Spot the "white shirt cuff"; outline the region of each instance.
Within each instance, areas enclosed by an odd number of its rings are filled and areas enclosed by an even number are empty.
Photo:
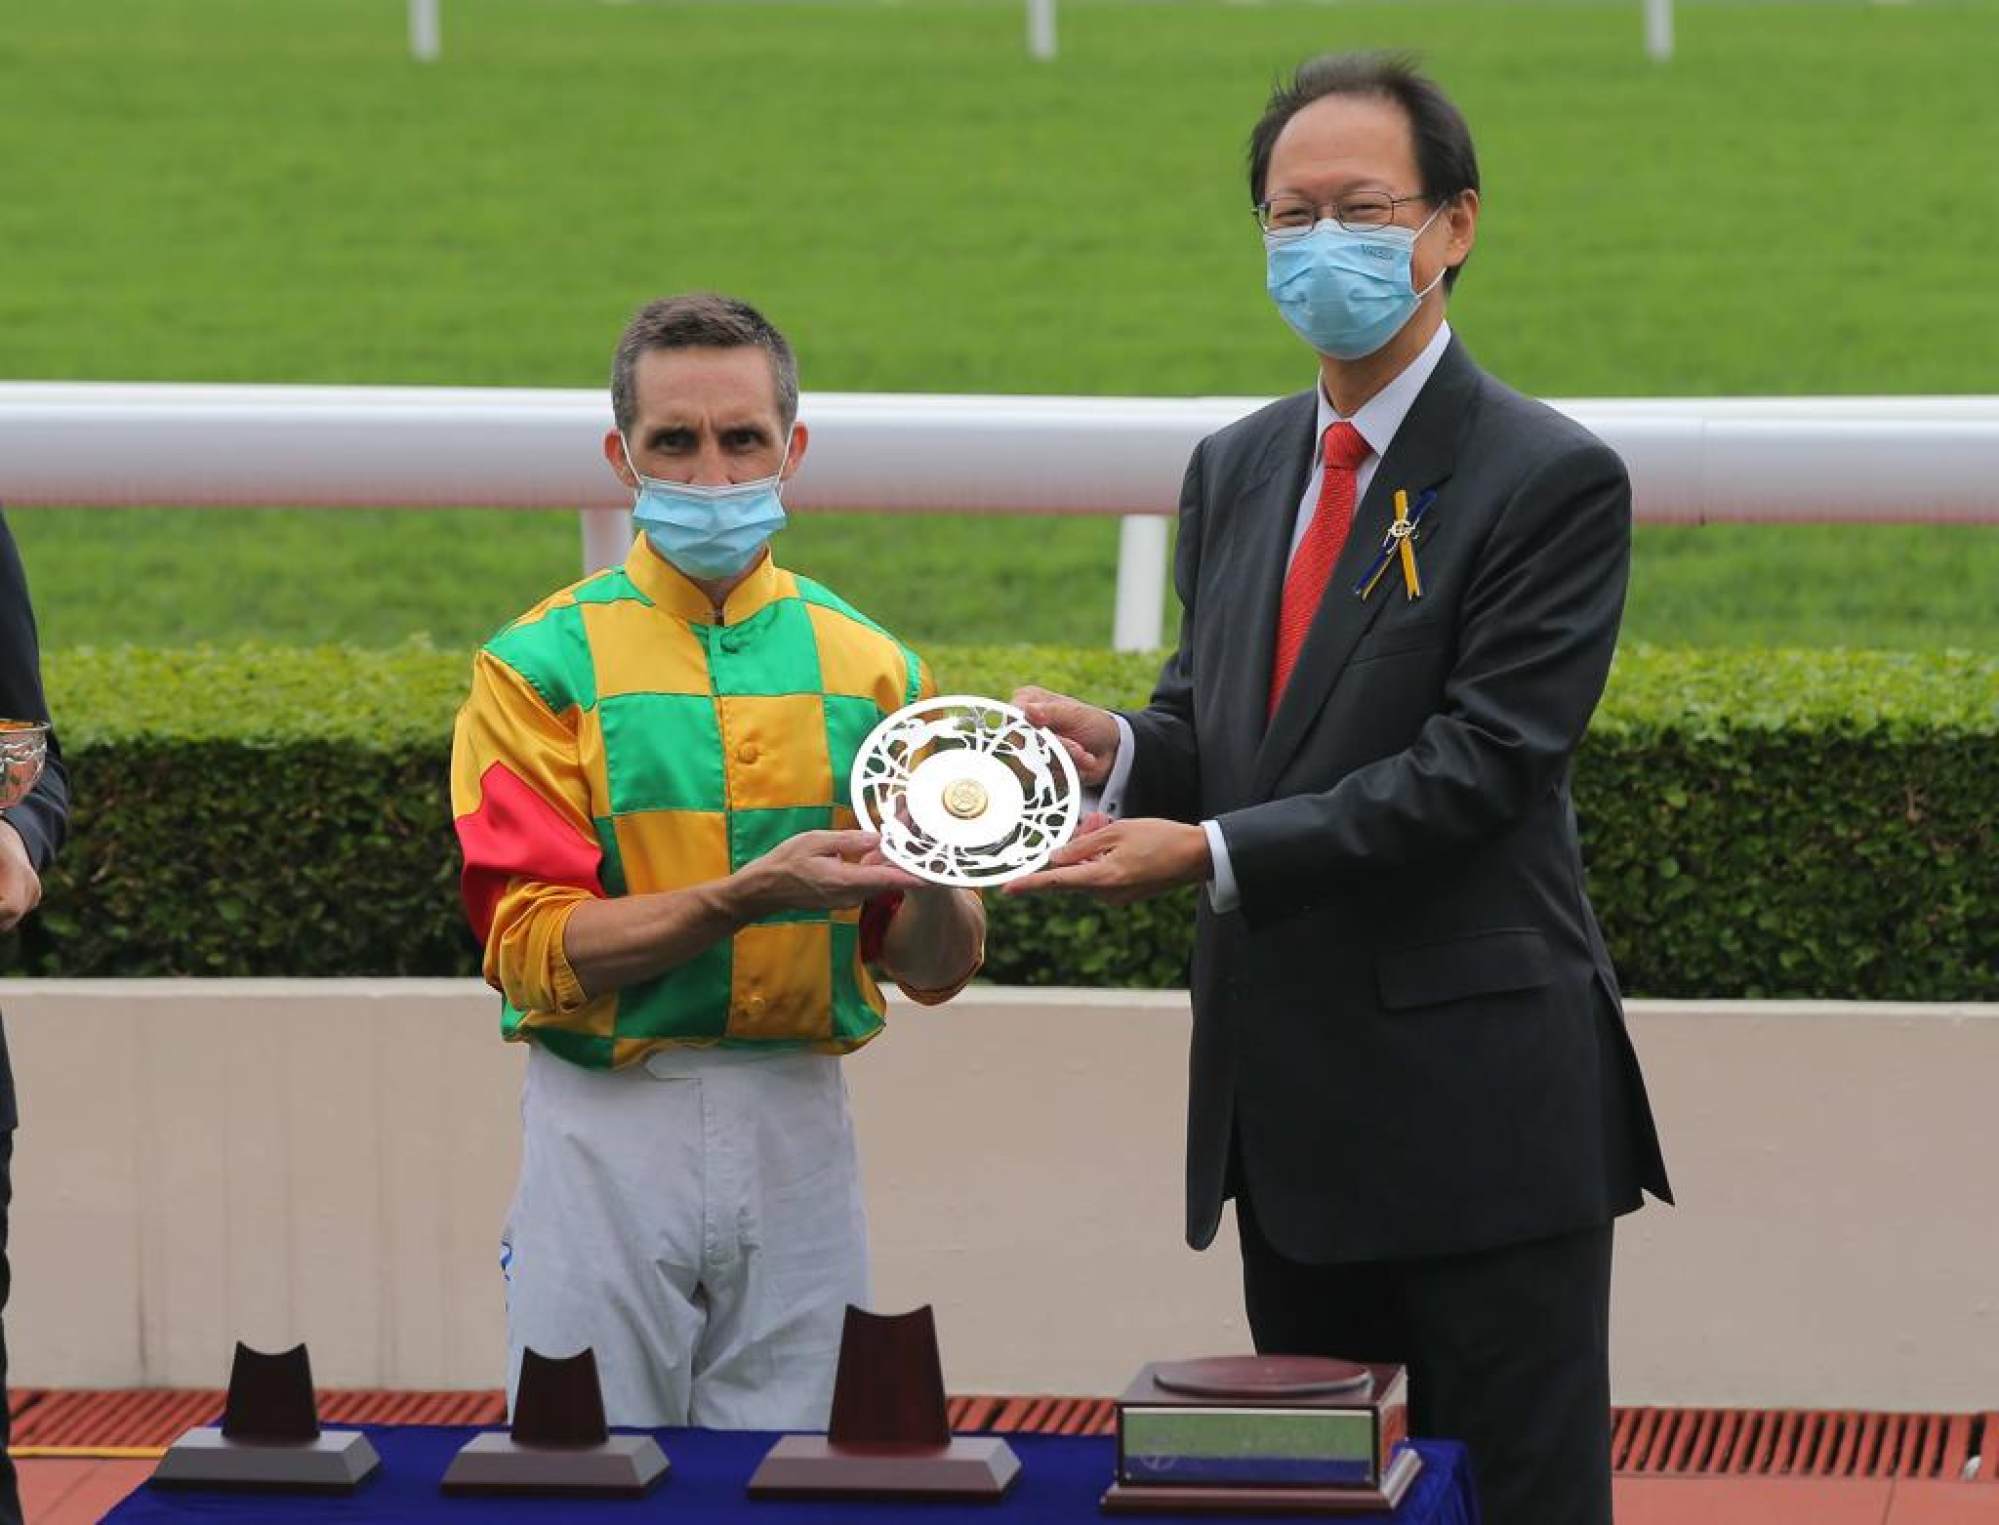
[[[1233,871],[1225,838],[1217,821],[1210,819],[1201,823],[1209,844],[1213,873],[1207,887],[1211,908],[1219,914],[1235,911],[1240,905],[1238,886]]]
[[[1135,736],[1127,720],[1121,715],[1113,714],[1119,734],[1118,752],[1111,772],[1100,791],[1083,791],[1084,813],[1099,812],[1113,819],[1121,819],[1135,752]],[[1210,903],[1217,913],[1228,913],[1239,906],[1239,895],[1224,837],[1216,821],[1209,820],[1201,823],[1208,841],[1214,874],[1207,886]]]
[[[1127,720],[1121,715],[1113,714],[1119,736],[1119,746],[1112,770],[1099,792],[1084,791],[1083,802],[1084,814],[1097,811],[1113,819],[1121,818],[1133,765],[1135,736]]]

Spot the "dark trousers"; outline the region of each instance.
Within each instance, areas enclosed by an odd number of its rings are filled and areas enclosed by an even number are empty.
[[[6,1355],[4,1322],[0,1322],[0,1525],[19,1525],[22,1518],[15,1467],[7,1454],[10,1431],[6,1390]],[[11,1275],[7,1257],[8,1214],[11,1200],[11,1164],[15,1130],[0,1127],[0,1314],[3,1314],[10,1290]]]
[[[1412,1433],[1468,1444],[1486,1525],[1611,1525],[1608,1310],[1612,1248],[1612,1226],[1473,1254],[1405,1261],[1319,1266],[1288,1261],[1264,1240],[1250,1203],[1237,1195],[1248,1319],[1258,1352],[1320,1355],[1405,1365],[1409,1371]]]

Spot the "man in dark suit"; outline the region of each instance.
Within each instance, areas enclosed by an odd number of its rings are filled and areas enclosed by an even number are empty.
[[[40,902],[41,876],[65,835],[68,801],[66,777],[55,742],[51,737],[46,765],[32,793],[0,816],[0,934],[10,931]],[[48,715],[41,684],[36,633],[22,564],[4,517],[0,517],[0,719],[47,721]],[[8,1210],[11,1198],[11,1160],[17,1116],[14,1088],[5,1043],[4,1026],[0,1026],[0,1312],[4,1311],[11,1280],[6,1254]],[[7,1457],[8,1419],[4,1398],[6,1371],[4,1327],[0,1327],[0,1525],[18,1525],[21,1515],[15,1471]]]
[[[1483,374],[1445,323],[1445,298],[1475,239],[1479,179],[1468,127],[1440,89],[1400,60],[1369,55],[1317,58],[1276,90],[1250,141],[1250,178],[1279,312],[1319,354],[1319,384],[1228,427],[1197,446],[1183,486],[1176,570],[1182,633],[1147,708],[1122,717],[1034,688],[1016,700],[1063,736],[1110,818],[1013,890],[1075,889],[1118,902],[1203,883],[1194,960],[1186,1237],[1198,1249],[1213,1240],[1224,1198],[1236,1199],[1249,1323],[1259,1349],[1407,1363],[1416,1431],[1469,1443],[1490,1525],[1599,1525],[1610,1520],[1607,1335],[1613,1218],[1670,1191],[1611,963],[1586,895],[1570,788],[1571,757],[1605,685],[1624,599],[1629,554],[1630,488],[1619,457],[1580,427]]]

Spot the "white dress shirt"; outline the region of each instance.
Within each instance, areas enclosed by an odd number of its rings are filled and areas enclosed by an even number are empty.
[[[1321,384],[1315,389],[1318,401],[1313,466],[1296,511],[1286,565],[1294,558],[1316,511],[1324,473],[1321,443],[1329,427],[1342,420],[1351,424],[1371,448],[1355,472],[1355,509],[1364,499],[1376,471],[1415,400],[1440,361],[1452,335],[1447,321],[1406,368],[1357,410],[1351,419],[1341,420]],[[1240,901],[1225,839],[1216,820],[1201,822],[1208,839],[1214,873],[1207,886],[1211,904],[1217,912],[1233,911]],[[1122,716],[1116,716],[1119,738],[1118,753],[1096,808],[1114,818],[1121,816],[1135,749],[1135,735]]]

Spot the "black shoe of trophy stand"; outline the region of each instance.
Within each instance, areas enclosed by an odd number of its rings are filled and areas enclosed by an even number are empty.
[[[524,1350],[510,1434],[481,1434],[461,1449],[442,1481],[448,1495],[551,1495],[617,1497],[641,1497],[669,1473],[668,1459],[650,1435],[611,1435],[607,1427],[594,1351],[587,1347],[575,1356],[552,1360],[531,1349]]]
[[[319,1427],[307,1350],[303,1344],[279,1355],[259,1352],[237,1343],[222,1425],[189,1431],[166,1452],[150,1479],[151,1486],[167,1489],[351,1493],[380,1467],[380,1458],[364,1434],[357,1430],[323,1431]]]

